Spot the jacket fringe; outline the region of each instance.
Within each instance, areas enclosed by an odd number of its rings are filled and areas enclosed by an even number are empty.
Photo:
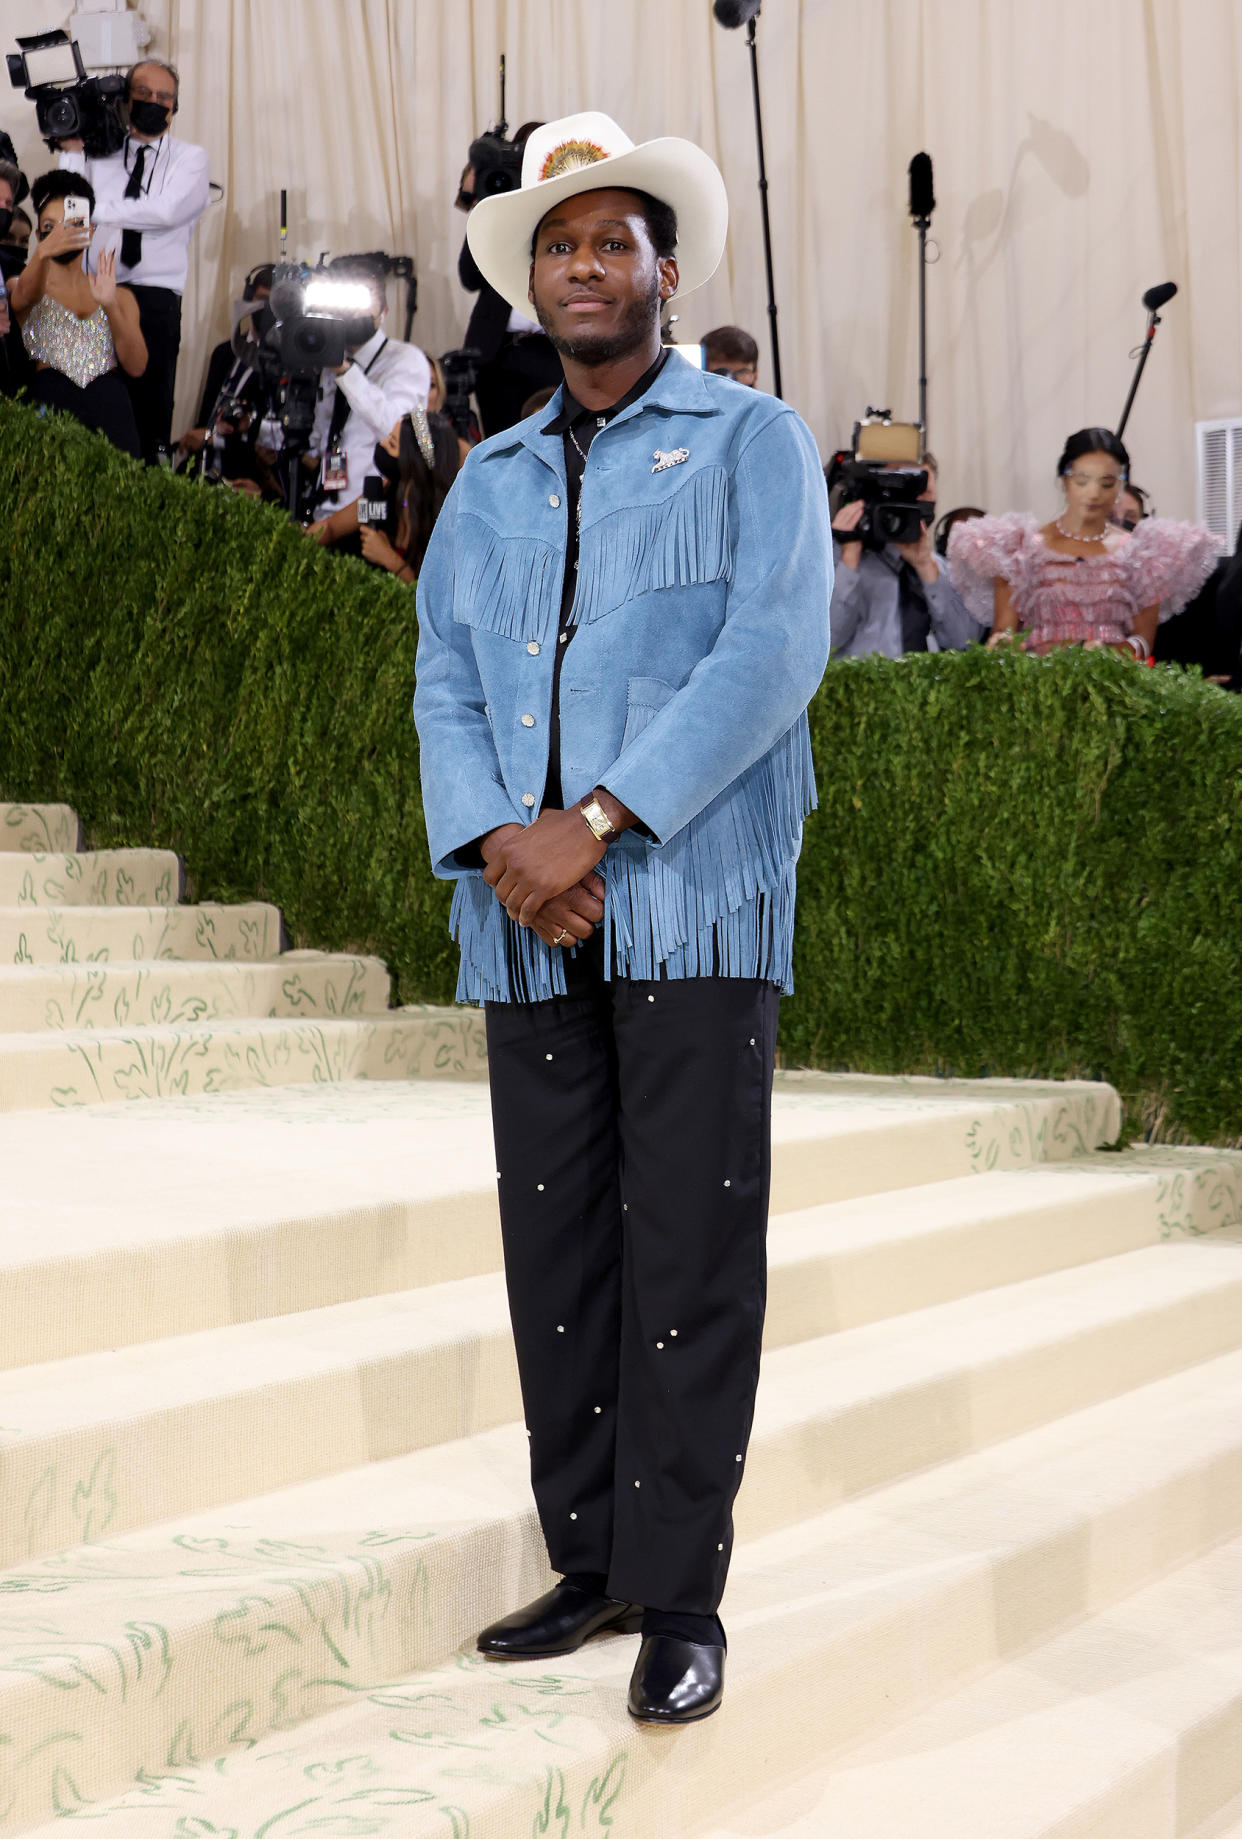
[[[533,542],[526,536],[507,538],[499,536],[486,521],[466,512],[460,522],[470,527],[468,536],[459,539],[453,615],[477,629],[524,642],[547,639],[559,613],[563,569],[561,558],[553,548]]]
[[[582,527],[575,611],[576,622],[588,625],[641,595],[660,589],[711,582],[732,576],[727,498],[728,478],[724,467],[708,467],[701,470],[669,500],[644,507],[626,506]]]
[[[605,957],[609,974],[644,980],[714,975],[765,979],[791,992],[796,866],[804,820],[817,803],[806,715],[746,775],[744,788],[735,782],[664,847],[654,847],[627,833],[610,851],[605,862]],[[545,1000],[566,992],[563,955],[511,921],[480,876],[459,879],[452,902],[451,930],[462,951],[457,1000],[464,1002]]]

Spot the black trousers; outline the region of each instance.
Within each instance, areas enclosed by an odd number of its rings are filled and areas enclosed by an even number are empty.
[[[142,457],[149,464],[157,461],[159,448],[170,449],[176,369],[181,335],[181,296],[171,289],[130,284],[138,305],[140,326],[148,351],[148,364],[141,377],[125,377],[137,425]]]
[[[567,964],[571,992],[549,1001],[487,1005],[486,1025],[506,1275],[531,1455],[532,1484],[553,1569],[604,1573],[611,1596],[659,1609],[711,1615],[723,1593],[732,1544],[732,1510],[751,1430],[765,1305],[771,1099],[779,994],[767,981],[721,978],[653,982],[603,978],[600,933]]]

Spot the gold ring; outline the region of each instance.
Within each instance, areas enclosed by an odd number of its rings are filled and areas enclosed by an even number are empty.
[[[554,946],[560,946],[563,940],[568,936],[567,929],[563,928],[554,936],[553,943]]]

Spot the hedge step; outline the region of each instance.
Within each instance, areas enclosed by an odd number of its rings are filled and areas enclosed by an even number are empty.
[[[1124,1632],[1166,1630],[1164,1655],[1228,1655],[1238,1638],[1236,1547],[1194,1563],[1203,1543],[1232,1536],[1242,1522],[1242,1356],[1234,1354],[888,1487],[858,1502],[737,1547],[723,1610],[730,1633],[727,1704],[717,1717],[673,1735],[632,1725],[622,1707],[637,1640],[603,1637],[562,1661],[492,1666],[470,1652],[477,1627],[547,1584],[534,1515],[517,1511],[525,1467],[517,1440],[494,1433],[69,1553],[13,1572],[0,1654],[0,1726],[21,1732],[26,1756],[5,1830],[17,1833],[57,1811],[89,1814],[97,1839],[251,1838],[281,1831],[368,1833],[382,1839],[501,1839],[536,1832],[679,1839],[817,1759],[875,1739],[902,1719],[1043,1641],[1026,1665],[1056,1701],[1065,1617],[1088,1618],[1073,1636],[1083,1661],[1067,1678],[1083,1716],[1128,1676],[1139,1698],[1152,1693],[1149,1733],[1194,1723],[1209,1703],[1161,1664],[1162,1647]],[[1002,1821],[956,1828],[879,1817],[924,1749],[911,1743],[909,1763],[874,1781],[871,1825],[829,1822],[806,1833],[938,1839],[1071,1831]],[[1025,1769],[1053,1784],[1109,1759],[1108,1746],[1072,1744],[1068,1726],[1032,1721]],[[964,1769],[962,1815],[976,1816],[996,1775]],[[1082,1835],[1175,1834],[1179,1827],[1081,1826]],[[1144,1623],[1155,1591],[1172,1591],[1176,1617]],[[1242,1763],[1242,1745],[1221,1743],[1231,1759],[1210,1786],[1219,1795]],[[1198,1599],[1201,1576],[1219,1576],[1220,1588]],[[1178,1577],[1152,1584],[1169,1565],[1190,1563]]]
[[[231,905],[204,903],[196,905],[146,906],[0,907],[0,964],[31,964],[168,959],[191,961],[263,961],[275,958],[281,950],[280,910],[267,903],[250,902]]]
[[[30,967],[0,965],[0,1035],[28,1031],[126,1027],[145,1023],[193,1024],[249,1017],[345,1017],[384,1012],[390,1000],[390,978],[379,960],[346,954],[289,953],[270,964],[219,963],[209,964],[153,960]]]
[[[79,843],[80,825],[77,813],[64,804],[43,804],[29,805],[0,802],[0,852],[76,852]]]
[[[155,849],[121,849],[74,853],[24,854],[0,852],[0,907],[167,906],[177,903],[180,886],[180,863],[174,852]]]
[[[179,1097],[303,1083],[334,1083],[356,1079],[407,1079],[423,1077],[482,1077],[485,1070],[476,1027],[453,1011],[411,1007],[369,1020],[237,1020],[218,1023],[65,1030],[0,1035],[0,1111],[87,1105],[123,1100]]]

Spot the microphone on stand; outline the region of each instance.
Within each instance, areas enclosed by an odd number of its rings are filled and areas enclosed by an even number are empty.
[[[1169,281],[1149,288],[1142,296],[1142,304],[1148,312],[1148,325],[1140,348],[1135,372],[1116,432],[1120,440],[1128,419],[1160,321],[1159,309],[1177,294],[1179,288],[1175,282]]]
[[[927,412],[927,303],[926,299],[927,235],[935,205],[932,161],[930,155],[922,151],[911,158],[908,169],[910,214],[918,231],[919,246],[919,419],[921,446],[924,454],[928,449]]]
[[[919,152],[909,162],[909,212],[916,224],[922,221],[930,222],[935,206],[932,160],[926,152]]]
[[[757,152],[758,173],[767,291],[767,306],[771,342],[774,392],[779,399],[783,393],[768,196],[768,180],[766,170],[756,36],[756,22],[761,10],[761,0],[714,0],[713,11],[716,21],[727,30],[747,26],[747,42],[750,58]]]
[[[1142,304],[1149,312],[1156,312],[1178,293],[1178,285],[1174,282],[1170,281],[1150,288],[1142,295]]]

